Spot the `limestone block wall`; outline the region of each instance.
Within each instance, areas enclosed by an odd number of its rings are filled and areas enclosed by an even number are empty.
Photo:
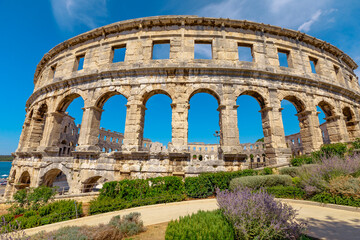
[[[242,95],[253,96],[260,104],[266,160],[266,164],[286,164],[291,156],[291,150],[286,144],[281,112],[281,100],[287,99],[296,107],[303,153],[307,154],[320,148],[323,142],[316,106],[320,107],[325,113],[328,138],[330,142],[348,142],[359,136],[359,114],[360,90],[357,77],[354,72],[358,65],[351,58],[335,46],[300,32],[260,23],[228,19],[206,18],[194,16],[161,16],[122,21],[89,31],[59,44],[45,54],[35,70],[34,81],[34,91],[26,103],[27,113],[19,143],[13,168],[16,172],[14,185],[8,186],[8,190],[31,178],[30,185],[41,184],[43,167],[61,169],[73,183],[69,185],[73,192],[79,190],[82,183],[96,181],[98,175],[108,175],[107,179],[119,179],[125,177],[140,177],[156,175],[191,175],[206,171],[231,171],[245,167],[241,159],[245,153],[239,141],[236,98]],[[204,165],[192,162],[188,146],[188,112],[191,97],[200,92],[210,94],[218,101],[221,157],[215,162]],[[172,140],[165,153],[147,153],[143,136],[146,101],[159,92],[172,98]],[[104,105],[107,100],[118,93],[127,99],[126,125],[120,152],[102,153],[99,145],[100,123]],[[83,116],[77,145],[71,157],[63,161],[61,166],[57,165],[62,122],[68,105],[78,96],[84,100]],[[153,47],[161,43],[170,44],[169,59],[153,59]],[[194,50],[197,44],[210,44],[210,59],[195,59]],[[252,61],[242,61],[238,53],[239,46],[250,49]],[[126,52],[123,60],[114,63],[114,55],[120,47]],[[280,66],[279,53],[287,54],[288,67]],[[79,66],[82,57],[84,61],[83,66]]]

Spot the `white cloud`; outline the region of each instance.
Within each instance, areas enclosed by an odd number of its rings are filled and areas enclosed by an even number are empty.
[[[322,12],[323,11],[319,10],[314,14],[313,14],[310,20],[303,23],[298,29],[298,31],[303,31],[307,32],[310,31],[311,26],[318,20],[322,13]]]
[[[260,0],[256,1],[250,0],[222,0],[222,1],[213,2],[203,7],[196,12],[195,13],[200,16],[219,17],[237,19],[244,19],[252,21],[265,23],[293,29],[297,29],[302,26],[304,30],[308,29],[315,24],[326,24],[327,21],[318,21],[324,16],[329,16],[332,12],[337,11],[333,8],[335,0],[324,0],[320,1],[308,0],[304,0],[300,1],[296,0]]]
[[[106,0],[51,0],[53,14],[58,24],[61,28],[68,29],[72,29],[78,25],[84,25],[90,28],[94,28],[98,26],[98,21],[107,15]]]

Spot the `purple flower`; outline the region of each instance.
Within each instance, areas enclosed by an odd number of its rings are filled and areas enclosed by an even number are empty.
[[[227,190],[223,191],[217,190],[217,200],[220,208],[226,217],[234,226],[237,238],[242,239],[275,239],[279,238],[292,239],[298,239],[303,231],[305,230],[305,224],[297,222],[295,219],[297,213],[292,207],[277,201],[263,189],[256,191],[246,188],[241,187],[232,192]]]

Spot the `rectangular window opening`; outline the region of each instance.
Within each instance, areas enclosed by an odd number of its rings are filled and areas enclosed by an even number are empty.
[[[309,58],[310,64],[312,73],[317,74],[318,70],[317,72],[317,68],[318,60],[316,58],[310,57]]]
[[[253,62],[254,58],[253,57],[252,45],[250,44],[238,44],[238,53],[239,61]]]
[[[194,59],[212,59],[212,43],[208,41],[195,41],[194,46]]]
[[[153,42],[152,55],[152,59],[156,60],[161,59],[169,59],[170,57],[170,41],[168,40],[164,41],[155,41]]]
[[[126,49],[126,45],[121,45],[123,46],[117,46],[112,48],[112,62],[114,63],[119,62],[123,62],[125,61]]]
[[[78,71],[82,70],[84,66],[84,61],[85,55],[80,55],[76,57],[76,62],[75,69]]]
[[[280,49],[278,49],[278,56],[279,62],[279,66],[284,67],[289,67],[289,56],[290,52],[286,50]]]

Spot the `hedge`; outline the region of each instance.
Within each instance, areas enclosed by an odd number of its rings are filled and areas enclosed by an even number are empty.
[[[89,211],[91,215],[97,214],[129,208],[148,205],[173,202],[181,201],[185,199],[185,194],[180,195],[180,194],[175,195],[164,194],[154,197],[150,197],[142,199],[140,198],[129,201],[119,198],[110,198],[108,197],[98,198],[90,202],[90,211]]]
[[[262,187],[270,187],[280,185],[287,186],[291,186],[292,184],[292,178],[288,175],[266,175],[264,176],[249,176],[238,178],[231,180],[229,188],[233,190],[241,186],[243,187],[247,187],[255,189],[258,189]]]
[[[109,182],[105,183],[100,191],[99,198],[117,198],[129,201],[141,198],[149,198],[164,194],[177,195],[184,195],[184,183],[180,177],[170,176],[166,177],[160,177],[145,179],[138,179],[130,180],[126,179],[121,181],[117,181]]]
[[[277,198],[281,198],[298,199],[303,199],[305,195],[305,191],[300,188],[293,186],[283,186],[279,185],[281,186],[275,186],[266,188],[266,191],[270,194]]]
[[[333,194],[326,192],[321,193],[317,194],[311,198],[312,201],[316,201],[317,202],[334,204],[350,206],[356,207],[360,207],[360,199],[358,198],[349,197],[338,195],[331,195]]]
[[[62,200],[60,201],[56,201],[45,205],[41,207],[36,211],[32,210],[25,210],[21,216],[17,216],[13,214],[2,215],[1,218],[5,217],[4,218],[6,224],[11,223],[12,226],[18,226],[18,223],[21,229],[25,229],[48,224],[72,219],[76,218],[76,211],[78,216],[82,216],[82,203],[76,203],[77,212],[75,209],[75,205],[73,200]],[[1,227],[1,232],[4,232],[5,228],[10,226],[5,225]]]
[[[214,211],[200,211],[190,216],[180,217],[180,220],[171,221],[168,225],[165,235],[165,240],[182,239],[192,240],[199,239],[230,240],[235,240],[235,235],[234,230],[231,224],[228,222],[220,211],[219,209]]]
[[[193,198],[205,198],[214,195],[217,188],[224,190],[229,188],[230,181],[235,178],[239,177],[248,176],[252,176],[258,174],[259,171],[257,171],[250,169],[240,171],[232,172],[227,172],[209,173],[205,173],[201,174],[197,177],[189,177],[185,178],[185,191],[187,196]]]

